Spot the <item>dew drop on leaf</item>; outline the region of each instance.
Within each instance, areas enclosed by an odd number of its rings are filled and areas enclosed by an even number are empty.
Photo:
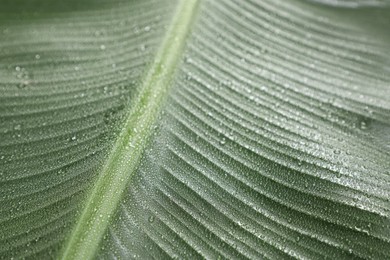
[[[140,49],[141,52],[144,52],[146,49],[146,45],[145,44],[141,44],[139,49]]]
[[[21,82],[16,86],[20,89],[22,89],[28,86],[30,82],[28,81],[23,81]]]
[[[186,56],[185,58],[185,62],[188,63],[192,63],[192,59],[190,57]]]

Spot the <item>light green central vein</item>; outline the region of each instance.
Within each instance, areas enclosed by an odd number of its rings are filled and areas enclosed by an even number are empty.
[[[125,123],[122,131],[95,185],[87,199],[86,204],[75,227],[69,237],[60,257],[62,259],[90,259],[94,257],[98,250],[102,239],[119,204],[124,192],[128,186],[135,172],[152,131],[153,126],[171,86],[171,82],[183,52],[186,39],[197,10],[198,0],[181,0],[172,21],[162,45],[143,81],[140,94],[136,103]]]

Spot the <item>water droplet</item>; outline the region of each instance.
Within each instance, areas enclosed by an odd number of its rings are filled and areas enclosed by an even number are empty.
[[[19,66],[17,66],[15,67],[16,75],[15,73],[16,78],[21,80],[17,85],[17,87],[21,89],[24,88],[31,83],[30,76],[29,72],[27,71],[23,68]]]
[[[143,29],[147,32],[150,31],[151,27],[149,26],[147,26]]]
[[[189,81],[193,79],[191,74],[189,72],[188,74],[186,74],[185,78],[187,78],[185,79]]]
[[[30,84],[30,81],[26,80],[25,80],[21,82],[16,86],[20,89],[22,89],[26,87]]]
[[[38,54],[36,54],[35,57],[35,59],[39,60],[40,59],[40,55]]]
[[[72,136],[71,139],[73,141],[74,141],[78,138],[76,136]]]
[[[340,154],[342,152],[338,149],[336,149],[332,151],[334,152],[332,153],[336,154]]]
[[[107,49],[106,48],[106,47],[103,43],[101,46],[100,44],[100,49],[103,50]]]
[[[366,122],[362,121],[360,123],[360,129],[363,129],[361,130],[367,129],[367,125]]]
[[[149,222],[152,223],[154,222],[155,218],[154,216],[150,216],[148,219]]]
[[[191,58],[187,56],[186,58],[185,56],[185,62],[188,63],[192,63],[192,59]]]

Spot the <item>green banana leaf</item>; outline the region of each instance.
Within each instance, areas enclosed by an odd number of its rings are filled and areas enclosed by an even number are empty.
[[[390,2],[382,0],[67,0],[1,0],[0,5],[0,259],[287,259],[390,259]]]

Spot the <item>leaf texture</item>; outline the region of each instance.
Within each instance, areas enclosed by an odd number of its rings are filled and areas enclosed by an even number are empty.
[[[126,202],[122,204],[115,225],[107,232],[108,245],[102,249],[102,259],[138,257],[155,258],[224,258],[277,259],[289,257],[319,259],[326,258],[337,259],[357,257],[383,259],[389,256],[389,156],[388,137],[389,108],[388,67],[383,63],[384,43],[363,39],[365,31],[353,22],[348,24],[341,18],[343,13],[323,12],[318,6],[282,1],[226,1],[222,2],[209,1],[204,3],[199,21],[191,39],[175,87],[162,118],[159,131],[139,170],[136,185],[129,186]],[[326,22],[309,12],[330,16]],[[375,92],[370,88],[373,84],[376,88]]]
[[[126,189],[97,252],[93,252],[98,259],[157,259],[180,258],[277,259],[288,258],[311,259],[385,259],[390,257],[390,52],[390,10],[385,1],[350,1],[266,0],[262,1],[202,0],[196,19],[169,91],[139,165]],[[41,259],[57,258],[91,197],[90,190],[96,182],[117,138],[142,91],[143,78],[153,63],[173,18],[176,1],[73,1],[47,4],[44,0],[34,1],[5,1],[0,4],[0,133],[0,258],[23,257]]]
[[[0,115],[1,119],[0,178],[0,259],[14,257],[50,258],[55,257],[69,231],[73,227],[86,191],[91,185],[115,139],[122,117],[132,105],[133,96],[137,93],[138,81],[145,68],[151,61],[164,33],[165,21],[169,20],[173,2],[151,1],[70,1],[65,3],[41,1],[1,1],[1,16]]]

